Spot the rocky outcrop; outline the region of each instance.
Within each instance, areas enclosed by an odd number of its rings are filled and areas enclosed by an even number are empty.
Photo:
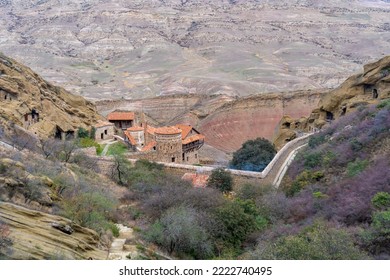
[[[32,70],[5,56],[0,53],[0,97],[1,101],[0,112],[0,119],[4,125],[9,126],[14,124],[25,128],[41,137],[54,136],[57,130],[64,132],[72,131],[75,132],[79,127],[88,128],[101,118],[98,114],[94,105],[90,102],[79,96],[73,95],[62,88],[53,85],[44,80]]]
[[[69,220],[59,216],[52,215],[39,211],[35,211],[19,206],[10,203],[0,202],[0,220],[9,226],[10,232],[9,236],[13,243],[11,250],[7,253],[7,257],[14,259],[107,259],[107,251],[101,249],[100,239],[96,232],[73,223]],[[64,232],[64,228],[68,228],[68,232]]]
[[[225,152],[233,152],[240,148],[245,141],[259,137],[263,137],[272,140],[277,130],[278,124],[283,115],[287,114],[295,118],[308,116],[319,100],[321,93],[316,91],[302,92],[295,92],[272,94],[262,94],[240,99],[226,104],[208,116],[200,122],[199,130],[206,136],[206,143]]]
[[[333,120],[338,118],[355,110],[362,105],[375,104],[384,99],[390,98],[390,56],[387,56],[375,62],[368,64],[363,67],[363,73],[357,74],[350,77],[337,88],[324,94],[317,105],[308,118],[297,119],[291,116],[285,116],[279,124],[278,133],[276,137],[276,141],[277,145],[281,146],[295,137],[296,131],[311,131],[320,129],[325,125]]]

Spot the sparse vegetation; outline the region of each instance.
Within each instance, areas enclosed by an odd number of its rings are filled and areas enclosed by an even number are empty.
[[[212,173],[207,182],[207,187],[214,188],[219,190],[223,193],[226,193],[232,190],[233,186],[233,180],[232,176],[229,171],[228,171],[223,168],[217,168],[212,171]]]

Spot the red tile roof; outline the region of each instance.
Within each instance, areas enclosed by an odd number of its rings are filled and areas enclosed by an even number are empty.
[[[126,131],[124,133],[126,137],[129,141],[131,144],[131,145],[136,146],[137,144],[136,140],[131,136],[130,132]]]
[[[154,141],[151,142],[147,144],[147,145],[143,147],[142,151],[149,151],[158,144]]]
[[[181,134],[182,132],[181,130],[176,127],[170,126],[172,127],[160,127],[155,130],[155,133],[158,134],[172,135],[177,134]]]
[[[209,175],[201,174],[189,173],[185,173],[182,178],[182,180],[188,181],[191,182],[194,187],[203,188],[204,188],[207,186],[207,182],[209,177]]]
[[[134,112],[123,112],[115,111],[108,114],[107,119],[110,121],[120,121],[133,120],[135,119],[135,115]]]
[[[188,135],[191,131],[192,130],[192,126],[190,125],[182,124],[178,124],[174,126],[181,130],[182,130],[182,140],[184,140]]]
[[[143,131],[143,127],[138,126],[135,126],[127,128],[127,131]]]
[[[198,140],[204,140],[205,138],[205,136],[201,134],[196,134],[198,135],[194,135],[183,140],[182,143],[183,145],[188,144],[194,142]]]
[[[99,121],[93,126],[96,128],[98,128],[108,126],[112,126],[115,124],[105,121]]]
[[[155,134],[156,128],[155,128],[151,126],[147,125],[146,128],[146,132],[153,135]]]

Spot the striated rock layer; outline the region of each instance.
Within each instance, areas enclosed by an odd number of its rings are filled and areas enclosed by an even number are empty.
[[[88,128],[100,118],[94,105],[90,102],[79,96],[73,95],[62,88],[53,85],[47,82],[29,68],[24,66],[0,53],[0,120],[7,126],[14,124],[24,127],[41,137],[54,136],[57,127],[64,132],[71,131],[75,131],[80,127]],[[34,120],[31,116],[35,113],[40,115],[35,115]]]
[[[15,259],[107,259],[107,252],[99,248],[100,244],[99,237],[96,232],[73,223],[69,220],[62,217],[48,214],[38,211],[34,211],[23,207],[8,203],[0,202],[0,220],[4,222],[9,226],[10,232],[10,237],[13,241],[12,250],[8,253],[10,258]],[[57,228],[70,228],[72,233],[68,234]]]

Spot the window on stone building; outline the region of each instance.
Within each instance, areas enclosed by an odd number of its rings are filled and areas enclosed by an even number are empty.
[[[107,135],[107,130],[104,130],[104,134]]]
[[[172,157],[172,162],[175,162],[175,157]]]
[[[187,157],[187,163],[189,161],[189,157]]]
[[[197,159],[198,155],[196,153],[195,155],[195,159]]]

